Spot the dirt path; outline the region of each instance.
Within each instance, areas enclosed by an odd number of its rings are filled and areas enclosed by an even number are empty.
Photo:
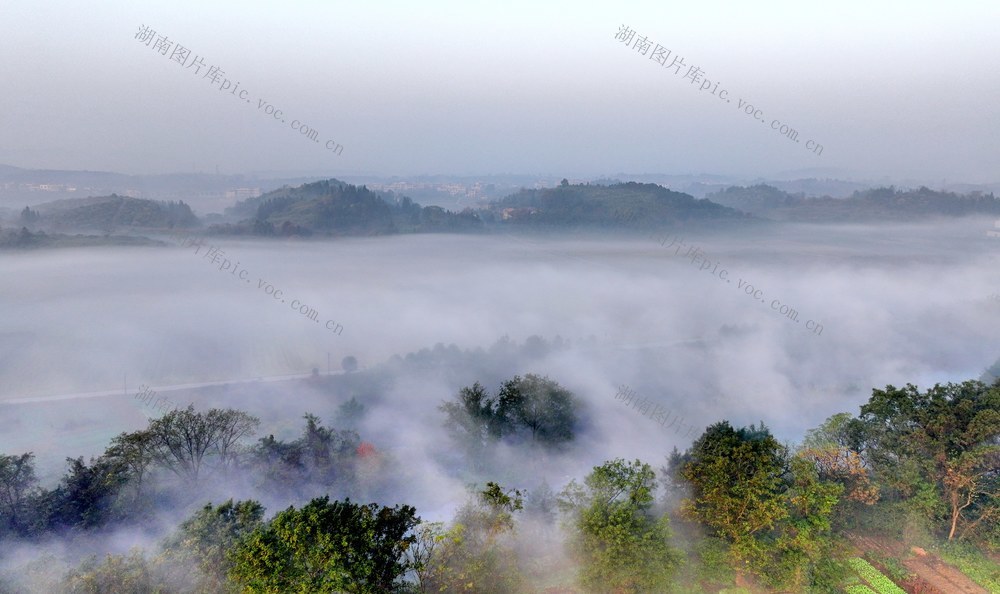
[[[943,594],[992,594],[977,584],[957,569],[945,563],[938,557],[930,553],[911,556],[902,544],[879,538],[856,536],[852,535],[850,539],[861,551],[872,551],[900,559],[905,567],[917,576],[918,580],[901,586],[911,594],[930,594],[936,592]]]

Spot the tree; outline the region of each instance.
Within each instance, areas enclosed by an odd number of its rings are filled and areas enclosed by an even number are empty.
[[[790,482],[783,495],[787,516],[768,537],[767,560],[757,571],[772,588],[803,592],[808,591],[839,592],[844,570],[837,559],[844,556],[833,536],[831,516],[845,488],[839,483],[822,480],[813,461],[801,456],[790,459]]]
[[[339,406],[336,417],[338,422],[344,426],[349,427],[356,427],[359,421],[364,417],[365,407],[354,397]]]
[[[162,565],[155,561],[147,561],[140,550],[134,549],[128,556],[120,555],[109,555],[100,563],[96,557],[90,558],[68,574],[64,581],[62,591],[68,594],[103,594],[113,592],[151,594],[171,594],[180,592],[167,585],[169,581]]]
[[[110,447],[106,449],[104,456],[115,463],[125,468],[134,487],[134,496],[136,500],[140,499],[143,482],[151,464],[154,460],[154,448],[152,440],[152,434],[148,431],[143,430],[130,433],[124,432],[113,438]]]
[[[302,451],[303,467],[308,478],[323,484],[328,484],[336,480],[353,481],[352,465],[357,449],[360,444],[360,438],[356,432],[349,430],[338,431],[334,429],[323,427],[319,418],[311,414],[305,414],[306,426],[304,434],[300,440]]]
[[[83,529],[100,527],[114,519],[119,519],[120,515],[114,508],[120,491],[128,480],[127,469],[104,456],[91,460],[89,467],[82,458],[68,459],[69,469],[56,488],[43,496],[40,501],[45,508],[45,521],[49,529],[79,528]]]
[[[484,594],[511,594],[523,592],[523,580],[513,542],[515,521],[514,514],[523,508],[523,494],[517,489],[506,490],[497,483],[489,482],[484,490],[475,493],[472,500],[460,509],[450,529],[446,531],[435,531],[425,537],[433,539],[434,547],[428,560],[425,564],[421,581],[424,591],[451,594],[474,592]]]
[[[233,567],[229,575],[249,593],[284,593],[288,592],[319,593],[345,591],[354,594],[381,594],[392,591],[400,585],[399,580],[411,567],[404,554],[415,538],[408,534],[419,522],[414,508],[405,505],[392,508],[354,504],[348,500],[330,502],[328,497],[315,499],[297,511],[293,506],[279,513],[270,522],[246,536],[232,552]]]
[[[480,465],[484,454],[491,437],[498,437],[501,431],[494,408],[495,402],[482,385],[477,382],[470,387],[465,387],[460,390],[456,402],[443,403],[439,408],[446,416],[445,425],[452,437],[464,447],[476,466]]]
[[[508,431],[516,431],[518,427],[526,428],[530,433],[532,442],[550,446],[556,445],[572,440],[576,423],[575,401],[572,393],[545,377],[528,374],[523,379],[518,376],[504,383],[499,393],[497,401],[497,415]]]
[[[859,448],[882,482],[901,498],[912,498],[915,507],[930,520],[942,523],[949,540],[964,538],[1000,519],[1000,383],[989,387],[977,380],[956,384],[936,385],[922,394],[912,383],[901,389],[890,385],[883,390],[874,390],[868,403],[861,407]],[[925,493],[935,492],[937,504],[924,504],[917,496],[922,485]]]
[[[869,470],[860,453],[852,447],[854,426],[853,417],[848,413],[841,413],[828,418],[819,428],[808,431],[805,439],[797,455],[811,461],[815,466],[822,480],[837,482],[845,486],[846,500],[868,505],[874,505],[879,499],[879,486],[872,482]]]
[[[357,359],[353,356],[347,356],[342,359],[341,366],[345,372],[350,373],[356,371],[358,367]]]
[[[260,503],[250,500],[235,502],[231,499],[218,506],[208,504],[182,523],[177,532],[165,542],[164,548],[170,558],[177,562],[197,566],[199,575],[190,580],[192,589],[199,592],[238,592],[227,576],[233,566],[229,553],[248,535],[263,525],[264,509]]]
[[[190,404],[185,410],[174,410],[151,422],[148,430],[154,460],[190,482],[197,482],[206,459],[212,455],[218,456],[220,468],[226,469],[237,455],[234,447],[240,439],[251,434],[259,424],[259,419],[241,411],[212,409],[206,413],[197,413]]]
[[[37,222],[40,217],[38,212],[32,210],[27,206],[21,211],[20,218],[21,222],[27,224],[31,224]]]
[[[692,488],[691,497],[682,505],[685,513],[710,527],[714,533],[731,543],[749,545],[754,535],[770,529],[788,515],[780,499],[785,480],[787,451],[764,426],[735,429],[725,420],[707,428],[704,434],[694,442],[688,454],[681,459],[682,467],[681,474]]]
[[[0,454],[0,526],[16,533],[21,532],[25,529],[26,504],[36,488],[37,480],[34,469],[34,454],[29,452],[19,456]]]
[[[422,593],[434,592],[433,579],[435,569],[433,564],[436,559],[436,555],[439,550],[439,546],[446,537],[446,532],[443,523],[439,522],[419,524],[414,531],[414,540],[406,551],[407,562],[414,577],[418,591]]]
[[[275,439],[273,435],[260,440],[252,455],[252,466],[255,470],[254,474],[267,487],[286,493],[292,488],[303,495],[316,486],[328,486],[335,482],[348,486],[355,481],[354,464],[360,442],[360,436],[353,430],[337,430],[324,427],[319,418],[311,414],[305,414],[306,425],[300,438],[290,442]]]
[[[446,402],[439,407],[446,415],[445,425],[454,439],[462,445],[478,469],[482,467],[484,455],[489,445],[500,439],[518,440],[526,433],[531,442],[550,447],[558,446],[572,440],[577,422],[576,400],[571,393],[552,380],[530,374],[523,378],[517,376],[503,383],[497,395],[492,397],[479,382],[460,390],[455,402]]]
[[[683,455],[671,456],[671,463],[690,488],[690,497],[682,502],[682,512],[709,528],[710,534],[728,544],[731,566],[739,572],[751,570],[767,584],[775,588],[802,591],[814,586],[828,588],[838,575],[831,526],[831,514],[843,490],[841,485],[821,480],[815,464],[804,457],[791,457],[787,448],[778,442],[764,425],[735,429],[725,420],[709,427]]]
[[[681,557],[669,544],[671,536],[668,517],[653,510],[655,484],[655,474],[649,465],[637,460],[630,463],[617,459],[596,467],[585,479],[583,487],[572,480],[560,496],[559,505],[567,515],[571,550],[582,568],[579,581],[587,592],[668,592]]]

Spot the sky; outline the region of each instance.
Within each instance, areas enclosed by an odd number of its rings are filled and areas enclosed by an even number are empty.
[[[1000,73],[991,62],[1000,52],[1000,2],[978,2],[695,2],[396,2],[99,2],[3,0],[0,4],[0,80],[0,163],[28,168],[79,169],[136,173],[265,171],[327,175],[376,175],[540,173],[584,177],[618,173],[709,173],[768,176],[791,171],[807,176],[918,178],[930,181],[989,183],[999,180]],[[205,64],[186,67],[171,59],[178,43]],[[667,66],[652,60],[656,44],[671,52]],[[149,46],[135,37],[143,26],[156,32]],[[623,25],[636,33],[627,43],[615,38]],[[161,35],[170,43],[165,56],[152,47]],[[213,65],[223,71],[217,83],[205,76]],[[781,134],[783,124],[796,131],[797,142]],[[640,36],[652,44],[643,54]],[[676,56],[685,66],[668,67]]]

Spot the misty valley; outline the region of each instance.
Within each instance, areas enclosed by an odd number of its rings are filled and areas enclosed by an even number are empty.
[[[330,179],[285,185],[208,214],[183,201],[108,195],[37,202],[0,212],[0,592],[354,592],[359,593],[1000,592],[1000,328],[998,239],[990,234],[1000,203],[991,193],[874,187],[839,196],[807,196],[764,184],[723,187],[700,198],[650,182],[590,179],[525,189],[460,208],[421,204],[401,193]]]

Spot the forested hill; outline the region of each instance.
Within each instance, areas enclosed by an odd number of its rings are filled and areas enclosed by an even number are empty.
[[[705,197],[711,201],[761,217],[775,220],[811,222],[884,221],[908,221],[938,217],[951,217],[975,215],[1000,216],[1000,200],[991,193],[972,192],[964,195],[921,187],[915,190],[899,190],[893,186],[857,191],[847,198],[808,198],[801,194],[791,194],[766,184],[745,187],[735,186]]]
[[[184,201],[170,202],[125,197],[113,194],[106,196],[60,200],[38,205],[33,209],[26,207],[21,213],[19,223],[25,226],[53,231],[70,230],[96,230],[111,232],[125,228],[141,228],[154,229],[198,226],[198,219]]]
[[[436,206],[422,207],[405,197],[391,202],[362,186],[356,186],[333,179],[293,187],[285,187],[242,202],[227,210],[227,214],[248,217],[237,224],[214,225],[209,229],[213,233],[267,235],[322,235],[333,236],[356,235],[377,235],[414,232],[443,232],[476,231],[482,227],[482,221],[472,212],[453,213]]]
[[[704,199],[697,199],[687,194],[673,191],[656,184],[630,182],[610,185],[568,184],[565,179],[560,186],[553,188],[523,190],[491,205],[491,213],[496,220],[514,224],[557,227],[567,226],[623,227],[734,220],[748,218],[745,214]]]

